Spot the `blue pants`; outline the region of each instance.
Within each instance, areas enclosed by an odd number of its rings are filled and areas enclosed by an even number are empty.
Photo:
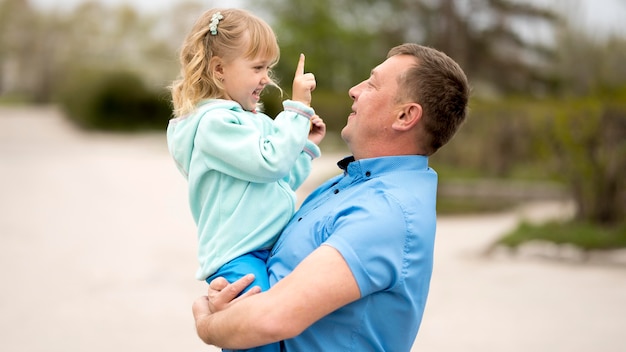
[[[209,283],[214,279],[218,277],[223,277],[231,283],[250,273],[255,274],[255,279],[242,293],[246,292],[254,286],[259,286],[262,291],[266,291],[270,288],[266,264],[266,261],[269,256],[270,250],[258,250],[234,259],[223,266],[215,273],[207,278],[205,282]],[[270,344],[240,351],[253,352],[280,352],[280,347],[279,343]],[[223,350],[224,352],[233,350]]]

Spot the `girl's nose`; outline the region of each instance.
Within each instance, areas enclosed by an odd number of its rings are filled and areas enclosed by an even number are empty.
[[[263,76],[261,80],[261,83],[265,84],[269,84],[267,83],[271,82],[271,80],[269,76],[269,74],[267,71]]]

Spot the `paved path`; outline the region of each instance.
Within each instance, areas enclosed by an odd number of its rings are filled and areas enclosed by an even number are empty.
[[[175,168],[166,150],[163,135],[114,135],[81,133],[65,123],[53,109],[0,109],[0,272],[3,282],[0,292],[0,350],[14,352],[150,351],[155,352],[218,351],[202,344],[195,335],[190,309],[191,302],[204,292],[204,284],[193,280],[195,268],[195,229],[187,207],[184,181]],[[547,204],[496,216],[443,218],[439,221],[434,278],[424,321],[413,351],[441,352],[476,351],[622,352],[626,349],[623,335],[626,324],[626,269],[622,267],[549,262],[530,258],[486,257],[481,254],[492,241],[523,217],[538,218],[564,211],[559,204]],[[332,173],[332,162],[321,158],[314,167],[318,173]],[[316,173],[306,187],[306,191],[320,180]]]

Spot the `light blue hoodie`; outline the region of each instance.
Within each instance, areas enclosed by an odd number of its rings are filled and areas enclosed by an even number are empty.
[[[198,228],[198,253],[199,267],[195,278],[204,280],[227,262],[248,252],[272,247],[281,231],[295,212],[295,191],[310,173],[312,159],[320,156],[319,147],[307,139],[310,126],[310,119],[314,113],[313,109],[301,103],[288,100],[283,102],[284,110],[273,121],[268,115],[243,110],[238,103],[228,100],[211,99],[201,102],[192,114],[171,120],[167,130],[167,139],[169,150],[181,172],[188,180],[189,201],[192,214]]]

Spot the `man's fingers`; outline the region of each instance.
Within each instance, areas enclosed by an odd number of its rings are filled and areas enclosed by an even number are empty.
[[[261,292],[261,288],[259,286],[255,286],[251,288],[251,289],[244,293],[240,296],[236,298],[233,302],[243,299],[250,296],[255,295]]]
[[[217,277],[219,278],[216,278],[210,282],[209,287],[214,290],[219,291],[223,290],[229,283],[226,279],[222,277]]]
[[[238,295],[247,287],[253,282],[255,278],[253,274],[247,274],[247,275],[227,286],[222,290],[227,292],[225,294],[229,299],[229,301],[233,299]]]
[[[302,76],[304,73],[305,58],[304,54],[300,54],[299,61],[297,65],[295,76],[298,77],[298,76]]]
[[[208,309],[210,303],[208,298],[207,296],[204,296],[197,298],[194,302],[192,306],[192,311],[195,319],[198,319],[199,316],[204,315],[205,315],[210,312],[209,307]]]
[[[238,299],[238,295],[255,280],[254,274],[249,274],[230,284],[226,279],[219,277],[211,281],[209,285],[207,298],[208,302],[207,309],[211,312],[215,312],[223,310],[232,302]],[[248,291],[253,291],[253,294],[258,292],[254,288]]]

